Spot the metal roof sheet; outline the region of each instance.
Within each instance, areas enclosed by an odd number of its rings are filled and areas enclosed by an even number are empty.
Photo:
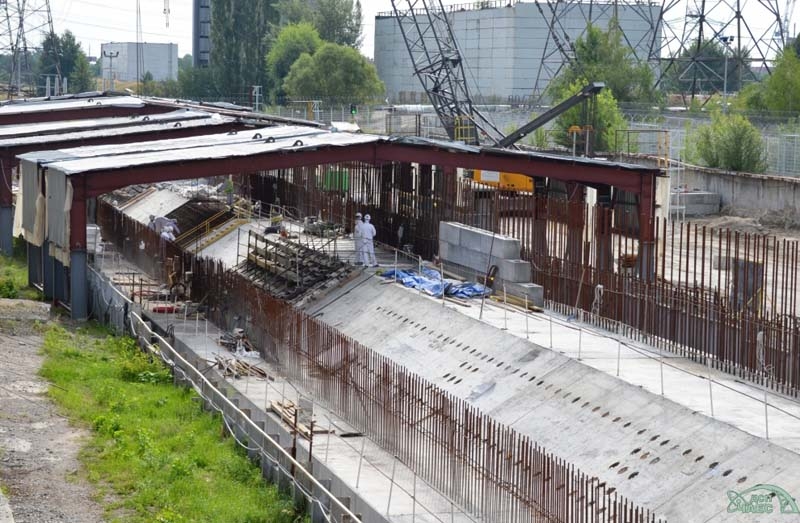
[[[234,118],[212,115],[211,117],[186,120],[168,121],[121,127],[103,128],[57,134],[29,136],[13,139],[0,140],[0,148],[21,146],[40,145],[46,150],[48,144],[55,142],[72,141],[102,137],[133,135],[161,131],[175,126],[179,122],[181,128],[200,127],[214,127],[227,124],[235,120]]]
[[[166,113],[142,116],[118,117],[112,117],[76,120],[65,120],[49,122],[20,124],[16,125],[0,125],[0,147],[5,146],[5,139],[12,139],[35,135],[51,134],[70,131],[89,130],[99,128],[108,128],[138,125],[148,123],[181,121],[195,119],[206,119],[212,117],[211,113],[196,110],[180,109]]]
[[[299,126],[286,126],[284,127],[268,127],[236,132],[221,133],[182,138],[118,144],[87,146],[57,150],[37,151],[18,155],[18,158],[41,163],[46,163],[97,157],[126,155],[162,151],[169,151],[219,145],[253,142],[257,140],[262,142],[268,135],[276,139],[301,139],[325,132],[318,129]]]
[[[308,131],[308,128],[288,126],[271,128],[261,131],[262,139],[250,140],[243,143],[235,143],[185,149],[159,151],[110,156],[104,156],[82,159],[57,161],[48,165],[48,169],[52,171],[57,170],[69,176],[89,172],[121,169],[131,167],[196,160],[206,160],[248,156],[279,151],[301,151],[320,147],[352,145],[377,142],[385,138],[375,135],[324,132],[320,131],[316,135],[294,136],[286,136],[285,133],[291,129]]]
[[[33,101],[25,103],[11,104],[0,106],[0,116],[18,114],[77,109],[101,106],[136,107],[142,107],[146,104],[140,99],[132,96],[103,97],[80,99]]]

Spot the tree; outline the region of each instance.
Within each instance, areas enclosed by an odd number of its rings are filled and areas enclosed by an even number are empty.
[[[314,55],[304,54],[294,62],[284,82],[284,89],[289,96],[295,98],[316,98],[341,103],[359,103],[371,101],[384,95],[385,87],[378,77],[375,67],[355,49],[331,43],[325,43]]]
[[[617,130],[625,129],[627,125],[611,90],[605,88],[595,97],[595,112],[593,121],[587,121],[587,117],[584,113],[585,104],[580,104],[565,112],[556,119],[553,129],[553,138],[556,143],[565,147],[572,148],[573,144],[573,135],[567,131],[574,126],[584,128],[588,125],[592,127],[592,132],[594,136],[594,150],[601,151],[612,151],[615,145]],[[585,79],[577,78],[564,93],[563,98],[576,94],[589,82]],[[578,135],[578,143],[585,139]]]
[[[650,102],[658,99],[658,94],[653,87],[653,73],[646,62],[639,63],[635,60],[632,49],[623,42],[623,36],[616,19],[612,18],[609,23],[607,32],[592,24],[588,25],[585,34],[577,39],[574,46],[575,58],[551,83],[550,92],[554,99],[563,98],[564,94],[577,79],[587,79],[591,82],[600,81],[604,82],[616,100],[620,102]]]
[[[317,30],[321,38],[326,41],[359,49],[362,39],[362,10],[360,0],[280,0],[276,8],[279,14],[279,26],[306,22],[311,23]],[[276,28],[272,32],[276,37],[280,29]]]
[[[178,59],[178,68],[179,70],[193,67],[193,58],[191,54],[185,54],[184,56]]]
[[[266,72],[263,63],[270,40],[266,38],[270,25],[277,22],[276,0],[212,0],[212,11],[211,36],[214,43],[211,60],[215,89],[223,96],[243,96],[250,91],[252,85],[266,85]]]
[[[763,99],[767,109],[772,111],[795,112],[800,111],[800,60],[793,50],[789,49],[781,53],[778,57],[771,75],[763,82],[764,90]]]
[[[697,128],[695,136],[691,136],[687,139],[695,144],[695,150],[689,152],[689,160],[699,160],[708,167],[751,173],[760,173],[766,171],[766,163],[761,135],[748,119],[739,114],[724,114],[717,110],[712,116],[712,122]]]
[[[70,92],[77,93],[96,90],[96,81],[91,68],[85,55],[82,52],[78,54],[74,68],[70,75],[68,84]]]
[[[281,31],[266,57],[266,66],[273,96],[277,100],[283,98],[284,93],[282,87],[284,80],[288,74],[293,63],[303,54],[313,55],[323,44],[316,29],[310,23],[305,22],[297,24],[287,25]]]
[[[184,98],[200,101],[219,98],[220,93],[216,89],[213,79],[213,71],[209,68],[193,68],[179,70],[177,83],[180,96]]]
[[[79,44],[76,40],[74,35],[71,31],[67,30],[60,36],[53,33],[46,35],[42,43],[42,51],[39,56],[39,74],[57,74],[56,62],[60,62],[60,72],[63,77],[70,77],[75,69],[80,55],[85,56]]]

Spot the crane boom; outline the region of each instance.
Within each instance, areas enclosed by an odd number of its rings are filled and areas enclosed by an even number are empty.
[[[498,143],[498,147],[509,147],[526,136],[531,132],[557,117],[576,105],[598,94],[606,85],[602,82],[594,82],[584,87],[579,93],[568,98],[510,134],[503,138]]]
[[[464,72],[462,56],[440,0],[405,0],[405,11],[398,8],[399,0],[392,0],[392,6],[409,53],[415,74],[422,84],[449,137],[454,140],[461,140],[471,144],[479,144],[481,137],[486,137],[495,144],[504,136],[474,105],[470,96]]]

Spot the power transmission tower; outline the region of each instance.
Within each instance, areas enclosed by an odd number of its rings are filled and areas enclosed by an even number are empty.
[[[43,73],[55,74],[60,81],[61,75],[58,41],[54,32],[49,0],[0,0],[0,16],[5,17],[0,22],[0,54],[11,56],[9,71],[0,72],[0,78],[7,76],[7,81],[3,81],[7,97],[20,96],[34,96],[37,92],[37,79],[34,72],[33,54],[42,48],[42,44],[47,36],[51,36],[53,45],[48,49],[54,53],[53,60],[55,70]]]
[[[419,79],[450,138],[475,145],[483,141],[497,143],[504,134],[476,108],[471,99],[464,70],[463,58],[454,35],[445,9],[440,0],[392,0],[393,9],[413,64],[414,73]]]

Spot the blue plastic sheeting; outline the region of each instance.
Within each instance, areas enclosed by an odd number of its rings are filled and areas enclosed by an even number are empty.
[[[457,283],[446,281],[442,281],[440,273],[432,269],[427,268],[423,268],[422,274],[415,270],[388,270],[381,275],[387,279],[393,279],[407,287],[421,290],[427,294],[437,297],[441,297],[443,290],[446,296],[465,298],[478,297],[484,295],[490,295],[492,290],[480,284],[472,282]]]

